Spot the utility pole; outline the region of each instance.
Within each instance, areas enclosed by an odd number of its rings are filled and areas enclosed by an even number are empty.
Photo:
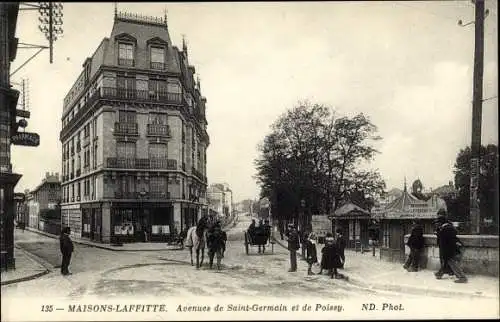
[[[474,60],[473,83],[472,121],[471,154],[470,200],[470,221],[472,234],[479,234],[481,222],[480,208],[478,194],[479,185],[480,167],[481,130],[482,118],[483,81],[484,60],[484,25],[485,11],[484,0],[475,0],[475,41]]]

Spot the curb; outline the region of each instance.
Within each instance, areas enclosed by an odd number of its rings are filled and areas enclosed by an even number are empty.
[[[154,251],[179,251],[185,249],[180,247],[172,249],[166,248],[144,249],[115,249],[108,246],[92,244],[78,239],[71,239],[74,243],[88,246],[111,251],[120,251],[131,252]],[[26,230],[51,238],[56,239],[58,239],[58,236],[26,227]]]
[[[50,273],[51,271],[52,270],[47,267],[47,263],[36,256],[19,247],[15,247],[20,250],[27,256],[33,260],[37,262],[45,268],[45,270],[34,274],[23,277],[18,278],[7,281],[0,281],[0,285],[2,286],[11,284],[18,283],[35,279]],[[51,265],[48,266],[51,267]]]
[[[451,296],[474,297],[491,298],[498,298],[487,294],[481,294],[466,292],[444,290],[426,289],[413,286],[403,285],[377,284],[379,283],[369,283],[356,276],[349,275],[349,283],[359,287],[367,288],[375,290],[395,292],[409,291],[413,294],[420,295],[424,295]],[[280,241],[273,237],[276,243],[286,249],[287,247]],[[301,253],[298,250],[297,253]]]

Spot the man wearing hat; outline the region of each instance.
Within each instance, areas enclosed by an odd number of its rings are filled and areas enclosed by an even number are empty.
[[[297,270],[297,260],[296,253],[299,248],[300,248],[299,237],[298,233],[295,227],[295,225],[291,224],[289,224],[288,245],[288,249],[290,252],[290,263],[291,269],[290,267],[289,272],[296,272]]]
[[[441,262],[441,266],[438,272],[434,273],[437,279],[441,279],[446,272],[447,265],[457,278],[456,283],[466,283],[467,279],[460,265],[460,246],[464,246],[457,236],[457,232],[452,223],[447,220],[445,211],[442,208],[438,213],[438,217],[436,221],[438,225],[437,233],[437,237]]]

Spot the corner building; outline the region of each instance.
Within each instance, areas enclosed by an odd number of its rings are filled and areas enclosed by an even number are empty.
[[[157,241],[167,241],[184,227],[194,225],[203,212],[208,212],[206,197],[207,180],[206,175],[206,152],[209,142],[205,113],[206,99],[200,94],[200,81],[195,81],[195,68],[189,64],[187,45],[183,42],[182,51],[172,45],[166,19],[140,16],[124,13],[116,13],[110,38],[104,38],[92,56],[84,61],[82,72],[64,99],[60,140],[62,144],[62,185],[61,224],[70,227],[74,236],[105,243],[122,242]]]

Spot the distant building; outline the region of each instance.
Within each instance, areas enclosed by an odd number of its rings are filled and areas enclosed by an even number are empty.
[[[434,229],[432,222],[437,218],[437,212],[441,209],[447,210],[445,201],[435,195],[426,201],[419,199],[408,192],[405,183],[402,195],[383,207],[376,207],[372,209],[372,219],[378,220],[380,227],[380,237],[381,242],[380,257],[392,261],[405,261],[405,252],[404,235],[410,233],[413,220],[419,220],[423,227],[425,233],[433,233]]]
[[[103,39],[92,56],[84,61],[83,70],[67,94],[64,100],[60,138],[62,145],[63,191],[62,222],[70,227],[75,236],[105,243],[113,242],[164,241],[169,240],[186,225],[193,225],[204,212],[208,212],[206,197],[207,180],[206,173],[207,162],[206,153],[209,143],[205,112],[207,99],[201,95],[200,81],[195,79],[195,67],[189,64],[187,45],[183,42],[182,51],[172,44],[166,19],[121,13],[116,13],[110,36]]]
[[[448,185],[444,185],[430,191],[429,195],[436,195],[441,198],[456,198],[458,194],[458,190],[457,189],[456,190],[452,181],[449,181]]]
[[[207,197],[210,209],[216,213],[221,216],[228,216],[232,215],[233,211],[233,195],[232,191],[227,183],[216,183],[211,185],[207,190]]]
[[[62,200],[61,183],[59,173],[48,173],[47,171],[45,177],[39,185],[28,193],[26,197],[27,206],[29,217],[28,226],[35,229],[46,231],[45,227],[45,223],[49,221],[55,225],[59,225],[60,230],[60,213],[59,206]],[[57,233],[58,228],[54,227],[54,233]]]

